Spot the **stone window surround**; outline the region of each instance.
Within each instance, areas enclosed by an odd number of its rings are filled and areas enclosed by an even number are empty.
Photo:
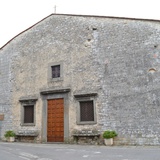
[[[95,124],[97,123],[96,110],[96,102],[95,95],[96,97],[97,93],[91,93],[89,94],[82,94],[74,95],[75,99],[76,99],[77,113],[76,118],[77,116],[76,121],[77,119],[77,125],[90,125]],[[94,116],[94,121],[80,121],[80,102],[84,102],[85,101],[93,101]]]
[[[31,98],[29,99],[23,98],[19,100],[21,103],[21,126],[35,126],[36,122],[36,102],[38,98]],[[29,105],[33,105],[34,109],[34,122],[32,123],[24,123],[24,107]]]
[[[55,62],[57,63],[52,62],[54,63],[49,63],[48,66],[48,81],[50,82],[55,81],[59,81],[63,80],[63,62]],[[52,78],[52,66],[58,66],[56,65],[60,65],[60,77],[54,78]]]

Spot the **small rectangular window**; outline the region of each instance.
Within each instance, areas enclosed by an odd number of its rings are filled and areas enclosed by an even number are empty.
[[[28,106],[24,106],[24,123],[34,123],[34,105],[26,105]]]
[[[80,120],[81,122],[88,121],[94,121],[94,108],[93,101],[83,101],[79,102],[80,104]]]
[[[39,99],[35,96],[28,96],[26,97],[22,97],[18,100],[21,102],[21,125],[24,126],[34,126],[36,121],[36,101]]]
[[[97,93],[83,93],[79,94],[75,94],[74,96],[76,100],[77,108],[77,114],[76,118],[78,126],[79,125],[92,125],[97,123],[96,108],[96,99]]]
[[[57,63],[52,62],[54,63],[49,63],[48,66],[48,82],[52,82],[61,81],[63,80],[63,62],[55,62]]]
[[[52,78],[56,78],[60,77],[60,65],[54,65],[56,66],[51,66]]]

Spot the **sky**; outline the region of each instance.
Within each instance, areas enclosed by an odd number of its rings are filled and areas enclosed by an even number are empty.
[[[56,14],[70,14],[93,15],[108,16],[123,17],[134,18],[155,19],[160,20],[160,7],[158,1],[160,2],[160,0],[0,0],[0,48],[11,39],[19,33],[28,28],[37,22],[51,14],[55,12],[55,5],[56,7]]]

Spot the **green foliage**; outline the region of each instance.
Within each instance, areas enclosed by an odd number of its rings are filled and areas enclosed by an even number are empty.
[[[116,137],[118,135],[115,131],[111,131],[107,130],[108,131],[104,131],[103,136],[103,138],[107,139]]]
[[[11,137],[15,137],[17,135],[13,132],[15,131],[8,130],[10,131],[6,131],[4,135],[6,138]]]

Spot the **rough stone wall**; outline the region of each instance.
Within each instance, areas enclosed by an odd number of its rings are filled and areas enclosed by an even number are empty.
[[[77,22],[77,17],[70,20],[70,16],[66,18],[62,16],[63,17],[51,17],[47,19],[33,28],[18,37],[14,42],[16,46],[14,52],[16,52],[17,56],[13,58],[12,69],[13,77],[13,89],[14,95],[13,100],[14,114],[14,127],[18,130],[35,130],[33,129],[41,130],[42,118],[42,101],[40,95],[40,89],[51,88],[71,88],[71,94],[69,107],[69,125],[70,131],[76,128],[91,128],[94,126],[76,126],[76,109],[75,100],[72,94],[81,93],[88,93],[99,90],[99,85],[98,78],[96,74],[96,67],[94,64],[94,56],[92,55],[92,51],[91,46],[93,34],[93,30],[89,28],[85,23],[85,19],[81,18]],[[38,103],[36,105],[36,125],[32,127],[21,126],[21,109],[21,105],[19,101],[18,101],[20,97],[25,97],[35,95],[39,97]],[[59,63],[59,62],[63,64],[63,80],[57,81],[48,81],[48,65],[51,63]],[[94,82],[94,86],[92,85]]]
[[[107,129],[117,130],[118,135],[115,144],[150,145],[159,145],[160,141],[159,132],[160,134],[159,115],[160,111],[159,94],[159,65],[160,61],[159,57],[160,31],[160,23],[155,21],[148,21],[125,19],[88,17],[74,16],[53,15],[44,20],[32,28],[20,35],[6,46],[7,54],[11,52],[12,56],[11,69],[11,77],[13,98],[12,101],[14,122],[13,123],[15,130],[37,130],[41,131],[42,127],[42,100],[40,94],[40,89],[51,88],[71,88],[69,100],[69,128],[70,136],[75,129],[79,130],[88,129],[96,129],[102,132]],[[73,94],[89,93],[93,92],[99,93],[96,99],[97,124],[93,125],[76,125],[76,101]],[[21,105],[18,98],[25,96],[37,96],[38,100],[36,104],[36,125],[32,127],[27,127],[21,126]],[[63,63],[63,79],[59,81],[48,81],[48,65],[51,63]],[[8,49],[11,44],[12,50]]]
[[[97,48],[97,54],[101,53],[99,60],[102,71],[103,72],[101,81],[102,87],[102,106],[101,119],[99,122],[102,126],[102,130],[109,129],[113,129],[117,131],[119,135],[119,140],[116,142],[121,144],[156,145],[160,145],[160,139],[159,132],[160,134],[159,119],[160,107],[159,100],[159,84],[160,80],[159,75],[159,69],[160,65],[159,56],[160,52],[159,48],[160,40],[160,26],[159,22],[148,22],[129,20],[118,20],[114,19],[106,22],[103,28],[103,31],[99,33],[98,39],[95,48]]]
[[[6,52],[6,49],[0,50],[0,114],[4,116],[4,119],[0,120],[0,139],[2,139],[4,138],[4,134],[6,130],[11,130],[13,128],[12,123],[13,119],[12,112],[12,99],[11,101],[12,95],[12,91],[11,86],[12,88],[11,81],[11,72],[10,67],[11,59],[11,55],[10,53],[12,49],[12,46],[8,47],[9,52]]]

